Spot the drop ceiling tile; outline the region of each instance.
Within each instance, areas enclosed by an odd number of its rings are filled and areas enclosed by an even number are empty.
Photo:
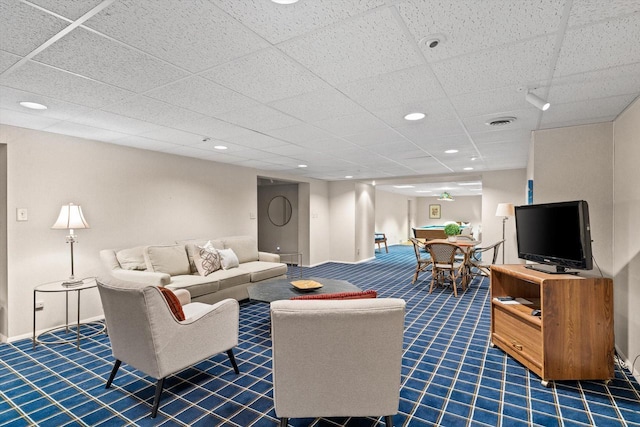
[[[465,134],[465,130],[462,124],[459,120],[452,120],[434,121],[427,117],[426,119],[419,122],[408,123],[404,126],[399,126],[394,129],[403,135],[408,139],[412,141],[418,141],[431,140],[445,136],[456,135],[461,135]]]
[[[411,121],[407,121],[403,116],[413,112],[420,112],[426,114],[425,118],[414,123],[422,124],[425,123],[440,123],[456,119],[456,115],[455,111],[449,103],[445,101],[441,102],[432,102],[426,101],[410,111],[402,106],[394,106],[383,109],[377,109],[372,111],[375,115],[389,125],[395,128],[402,127],[412,124]]]
[[[155,124],[99,110],[95,110],[79,115],[70,119],[71,122],[78,123],[94,127],[111,130],[130,135],[137,135],[146,132],[158,131],[163,128]]]
[[[472,136],[474,142],[479,148],[481,152],[484,145],[491,144],[508,142],[529,144],[531,139],[531,129],[497,129],[497,130],[473,133]]]
[[[251,132],[251,131],[230,123],[225,122],[208,116],[201,116],[195,119],[179,124],[175,125],[175,128],[183,130],[187,132],[218,139],[222,139],[235,136],[245,135]]]
[[[565,127],[586,125],[596,123],[613,122],[619,114],[615,115],[605,116],[599,117],[596,119],[591,118],[579,119],[568,120],[563,122],[561,121],[554,122],[542,123],[538,129],[549,129]]]
[[[317,121],[337,117],[364,112],[364,110],[348,98],[336,90],[331,89],[312,92],[294,97],[269,103],[274,108],[307,122]]]
[[[203,116],[191,111],[141,95],[139,95],[127,101],[103,108],[106,111],[125,116],[145,121],[163,126],[176,127],[176,125],[199,118]]]
[[[176,155],[196,158],[203,159],[212,154],[211,152],[189,146],[176,146],[178,147],[173,147],[163,150],[163,152]]]
[[[337,136],[346,136],[373,130],[386,130],[390,128],[383,122],[369,113],[360,113],[357,114],[332,118],[314,122],[312,124]]]
[[[215,116],[219,119],[245,128],[261,132],[267,132],[272,129],[284,128],[296,125],[301,122],[297,119],[265,105],[255,105],[249,107],[226,112]]]
[[[132,92],[52,68],[30,61],[8,75],[0,75],[0,85],[39,94],[64,101],[90,107],[97,108],[119,102],[132,96]]]
[[[473,0],[429,1],[425,8],[425,2],[398,2],[397,7],[400,14],[417,41],[435,34],[443,34],[445,39],[438,48],[432,49],[425,45],[421,46],[428,61],[436,61],[451,57],[473,52],[556,32],[561,23],[564,1],[552,0],[543,0],[520,2],[506,2],[502,0],[487,0],[480,2]]]
[[[280,146],[289,144],[288,143],[257,132],[248,132],[248,133],[238,136],[224,138],[224,140],[246,147],[262,149],[263,148]]]
[[[59,120],[51,117],[33,114],[0,107],[0,123],[13,126],[22,127],[30,129],[42,130],[46,128],[54,125],[59,122]]]
[[[87,26],[152,55],[192,72],[199,72],[269,46],[265,41],[235,20],[229,19],[228,15],[206,0],[192,0],[188,2],[177,2],[170,0],[121,0],[113,4],[86,22]]]
[[[520,109],[530,105],[525,100],[525,93],[517,91],[522,85],[497,88],[480,92],[474,92],[453,96],[449,98],[456,112],[463,118],[477,116],[490,113],[498,117],[508,115],[507,112]]]
[[[405,137],[400,134],[395,130],[390,128],[384,128],[382,129],[378,129],[342,137],[346,140],[363,147],[382,144],[391,144],[397,141],[405,140]]]
[[[383,8],[353,19],[343,24],[324,28],[307,35],[282,43],[278,47],[294,59],[325,80],[333,84],[339,84],[415,66],[423,63],[423,60],[389,8]]]
[[[447,93],[451,96],[467,93],[493,89],[506,86],[523,85],[546,77],[549,73],[555,37],[541,37],[519,43],[506,45],[445,60],[431,65]]]
[[[203,77],[256,100],[263,102],[269,102],[299,95],[305,93],[328,88],[329,86],[316,76],[273,47],[235,60],[211,69],[200,74]]]
[[[14,64],[18,62],[21,58],[20,56],[12,54],[8,52],[0,50],[0,73],[2,73],[12,66]]]
[[[70,122],[59,122],[44,129],[45,131],[55,133],[83,138],[97,141],[110,142],[127,137],[128,135],[110,130],[98,128]]]
[[[401,158],[420,157],[429,156],[429,153],[427,153],[414,144],[408,141],[402,140],[391,143],[386,143],[373,146],[367,147],[368,150],[379,155],[395,159]]]
[[[555,70],[555,75],[560,76],[582,72],[586,72],[601,69],[640,62],[640,50],[638,40],[640,40],[640,14],[635,14],[626,17],[597,24],[568,30],[565,36]]]
[[[609,20],[630,14],[640,12],[640,3],[636,1],[622,0],[611,0],[604,2],[596,0],[573,0],[568,25],[572,27],[589,24],[603,20]]]
[[[202,142],[203,136],[201,135],[161,126],[156,126],[155,130],[151,130],[140,133],[138,136],[146,138],[179,145],[194,145]]]
[[[329,138],[332,136],[323,130],[306,123],[302,123],[300,124],[278,129],[273,129],[266,132],[268,134],[274,137],[282,140],[307,146],[312,145],[317,141],[323,139]]]
[[[237,156],[218,151],[207,151],[207,155],[204,158],[208,160],[224,163],[234,164],[245,160],[241,157]]]
[[[18,55],[25,56],[66,27],[68,23],[45,12],[24,3],[13,0],[0,0],[0,49]]]
[[[623,95],[607,98],[593,99],[588,102],[580,102],[554,105],[543,114],[541,124],[546,127],[554,123],[570,123],[574,119],[578,125],[586,118],[590,118],[592,123],[608,121],[607,117],[616,116],[637,97],[634,95]]]
[[[431,101],[444,98],[446,95],[435,76],[427,66],[421,65],[359,80],[339,85],[339,89],[356,102],[370,110],[380,110],[392,107],[403,107],[407,112],[422,107]]]
[[[582,101],[588,101],[594,99],[629,94],[640,94],[640,71],[638,74],[613,76],[611,78],[597,79],[584,79],[580,78],[577,82],[574,78],[571,82],[563,83],[557,81],[549,92],[548,100],[552,105]],[[588,73],[585,75],[578,76],[583,77],[592,73]]]
[[[257,102],[238,93],[198,76],[193,76],[150,91],[146,93],[147,96],[194,111],[207,115],[213,116],[224,112],[247,107],[258,104]]]
[[[288,5],[278,5],[271,2],[259,1],[213,0],[217,5],[239,21],[274,44],[279,43],[286,40],[349,18],[385,4],[385,0],[363,0],[355,2],[339,0],[320,0],[306,1]]]
[[[6,108],[12,110],[29,114],[61,120],[66,120],[71,118],[88,112],[90,109],[86,107],[66,102],[60,101],[56,99],[24,91],[11,88],[4,86],[0,86],[0,107]],[[45,110],[28,110],[18,104],[23,101],[27,101],[39,103],[49,107]]]
[[[291,157],[296,157],[305,156],[312,157],[307,154],[310,151],[306,148],[291,144],[279,146],[273,147],[267,147],[262,150],[265,152],[270,153],[276,155],[281,155]]]
[[[90,31],[81,28],[77,28],[42,52],[35,56],[33,60],[93,79],[139,93],[187,76],[186,72],[144,53]]]
[[[65,17],[71,20],[76,20],[100,4],[104,0],[89,0],[71,1],[49,0],[30,0],[30,2],[50,11]]]
[[[179,145],[142,137],[140,136],[128,136],[123,138],[111,141],[112,143],[125,146],[148,150],[157,151],[163,151],[179,147]]]

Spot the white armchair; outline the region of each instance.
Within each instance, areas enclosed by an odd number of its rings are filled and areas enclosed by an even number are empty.
[[[115,362],[106,385],[109,388],[122,362],[126,363],[152,377],[157,379],[156,388],[151,414],[152,418],[156,416],[165,378],[191,365],[221,352],[226,351],[235,372],[239,372],[232,350],[238,343],[239,305],[236,300],[227,299],[212,305],[195,302],[189,304],[190,298],[187,291],[178,292],[177,295],[182,304],[185,320],[179,321],[173,314],[165,298],[157,287],[144,284],[124,281],[111,277],[97,279],[97,282]]]
[[[398,412],[405,304],[402,299],[360,299],[356,300],[284,300],[271,303],[274,398],[276,415],[281,418],[281,426],[287,426],[289,418],[360,416],[384,416],[388,427],[392,427],[392,416]]]

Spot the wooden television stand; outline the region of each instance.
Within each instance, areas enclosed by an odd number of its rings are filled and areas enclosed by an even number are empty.
[[[491,343],[504,351],[540,377],[545,387],[552,380],[603,380],[608,382],[614,375],[613,287],[612,279],[593,276],[588,272],[582,272],[578,275],[564,274],[550,274],[529,269],[522,265],[491,265]],[[505,296],[526,299],[533,304],[512,304],[501,302],[496,298]],[[531,315],[533,309],[541,309],[541,317]]]

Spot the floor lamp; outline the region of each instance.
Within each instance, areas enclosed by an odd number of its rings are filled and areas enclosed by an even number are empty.
[[[502,237],[503,243],[502,264],[506,263],[505,262],[505,252],[506,248],[505,233],[505,225],[507,220],[509,216],[514,216],[514,205],[510,203],[499,203],[496,212],[496,216],[503,217],[502,224]]]
[[[75,280],[74,269],[74,253],[73,251],[74,243],[77,242],[77,237],[74,232],[74,229],[86,229],[90,228],[83,215],[81,206],[70,203],[67,205],[63,205],[60,211],[59,217],[51,228],[54,229],[68,229],[70,234],[66,236],[66,242],[70,244],[71,264],[71,274],[68,281],[63,282],[63,285],[70,286],[82,283],[82,280]]]

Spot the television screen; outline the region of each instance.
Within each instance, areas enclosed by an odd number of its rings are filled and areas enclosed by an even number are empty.
[[[515,206],[516,229],[518,248],[518,256],[523,259],[549,265],[555,266],[557,272],[565,272],[567,268],[587,270],[592,269],[591,243],[589,222],[588,205],[586,201],[572,201],[568,202]],[[548,272],[552,271],[542,268]]]

